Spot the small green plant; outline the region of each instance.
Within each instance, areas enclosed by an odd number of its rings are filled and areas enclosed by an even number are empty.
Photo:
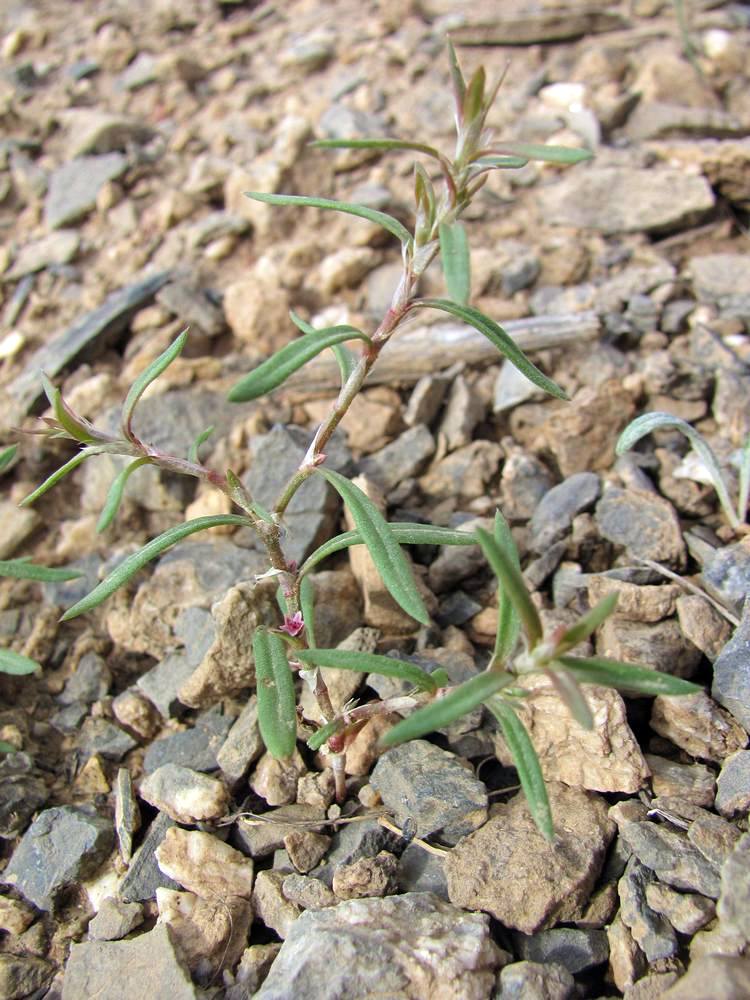
[[[747,528],[747,514],[750,495],[750,435],[746,440],[741,454],[739,472],[739,486],[736,507],[732,502],[729,488],[715,453],[699,432],[683,419],[664,412],[657,411],[644,414],[632,421],[621,434],[616,446],[616,451],[619,456],[633,447],[644,436],[658,430],[678,430],[686,437],[701,460],[712,482],[720,504],[729,524],[736,533]]]
[[[387,745],[446,725],[481,703],[500,721],[537,822],[547,837],[552,837],[552,823],[538,760],[514,707],[526,695],[517,677],[531,671],[546,671],[580,722],[592,724],[580,683],[606,684],[653,693],[685,693],[694,685],[649,670],[595,658],[577,659],[568,655],[571,648],[590,633],[613,608],[613,600],[605,601],[573,627],[544,638],[538,615],[522,581],[509,530],[499,514],[493,534],[461,532],[423,524],[389,523],[359,487],[324,464],[327,444],[376,363],[384,346],[408,318],[425,309],[442,311],[474,327],[535,384],[560,399],[566,394],[530,361],[497,323],[470,305],[470,264],[468,240],[460,217],[492,172],[520,167],[533,158],[566,165],[588,158],[588,151],[496,141],[485,123],[500,84],[488,89],[482,67],[466,82],[449,44],[457,139],[452,158],[427,144],[383,138],[317,141],[316,147],[413,151],[432,163],[434,177],[419,161],[415,167],[415,222],[412,232],[392,216],[358,204],[301,195],[248,193],[250,198],[280,206],[310,207],[352,215],[378,224],[400,242],[403,267],[390,306],[371,334],[346,324],[317,330],[293,312],[290,316],[300,335],[240,380],[229,395],[233,402],[251,401],[281,386],[288,377],[325,349],[333,349],[341,371],[341,389],[328,415],[316,430],[304,459],[268,511],[256,502],[232,469],[221,475],[201,464],[198,450],[209,432],[202,433],[185,458],[170,455],[139,439],[132,418],[145,389],[177,358],[185,342],[185,332],[136,379],[125,400],[118,435],[104,433],[73,412],[49,381],[43,383],[52,409],[47,432],[76,441],[81,449],[23,502],[32,503],[84,460],[105,452],[129,457],[130,462],[112,483],[98,526],[103,531],[114,519],[130,476],[146,465],[195,477],[216,487],[231,499],[240,513],[200,517],[171,528],[122,561],[101,583],[62,615],[65,621],[96,607],[168,547],[193,534],[223,524],[256,530],[268,553],[269,574],[278,578],[281,613],[278,628],[258,628],[249,638],[255,659],[260,730],[269,752],[284,759],[294,751],[298,736],[296,675],[313,689],[324,722],[309,734],[307,746],[328,751],[340,801],[345,795],[345,752],[366,719],[387,711],[409,716],[387,735]],[[417,622],[427,625],[430,619],[402,546],[407,545],[480,545],[499,580],[499,629],[494,651],[486,671],[454,688],[443,670],[430,673],[391,657],[316,647],[312,571],[325,558],[350,546],[365,544],[387,588],[400,607]],[[355,528],[325,542],[299,566],[285,557],[283,539],[283,516],[299,488],[311,476],[322,476],[343,499]],[[323,666],[398,677],[412,687],[406,695],[335,710],[321,672]],[[420,276],[439,254],[442,259],[448,298],[420,298],[415,290]]]

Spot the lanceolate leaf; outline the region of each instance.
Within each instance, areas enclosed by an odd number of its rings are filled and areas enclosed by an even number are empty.
[[[447,290],[452,300],[462,305],[467,305],[470,295],[470,258],[468,241],[465,228],[459,221],[452,224],[441,224],[439,228],[439,237],[441,254]]]
[[[15,457],[18,449],[18,445],[14,444],[0,451],[0,472],[4,471],[11,463]]]
[[[554,163],[568,165],[591,159],[594,154],[589,150],[578,148],[541,144],[535,144],[519,142],[503,142],[493,148],[492,153],[502,155],[513,155],[525,158],[527,160],[537,160]]]
[[[61,391],[52,384],[43,371],[40,376],[45,393],[58,423],[71,438],[85,444],[91,443],[96,438],[96,432],[89,422],[79,417],[67,406],[62,397]]]
[[[482,156],[472,161],[471,165],[472,171],[476,168],[480,168],[484,170],[495,169],[520,169],[528,163],[528,159],[518,156],[487,156]]]
[[[423,624],[429,624],[430,618],[417,588],[411,568],[391,528],[377,508],[361,490],[345,477],[332,470],[322,467],[317,470],[333,486],[343,499],[386,587],[393,598],[405,612]]]
[[[683,419],[661,411],[656,411],[644,414],[632,421],[621,434],[616,444],[616,452],[619,456],[631,448],[644,436],[656,430],[665,429],[679,430],[688,439],[709,473],[721,505],[731,525],[735,528],[739,526],[737,516],[733,508],[719,464],[713,451],[700,434],[688,423]]]
[[[458,62],[454,46],[449,39],[448,46],[450,64],[451,76],[457,108],[462,115],[463,107],[466,90],[466,84]]]
[[[86,448],[78,453],[61,467],[49,476],[46,480],[19,503],[20,507],[30,506],[32,504],[65,476],[76,468],[87,458],[100,453],[98,449],[94,448]]]
[[[300,587],[300,608],[305,625],[305,637],[308,644],[312,647],[316,645],[315,641],[314,620],[314,585],[309,577],[306,577],[301,580]]]
[[[248,526],[248,518],[236,515],[210,515],[191,520],[171,528],[122,561],[97,587],[65,612],[61,619],[63,621],[69,620],[98,606],[120,587],[126,583],[141,569],[157,556],[173,545],[192,534],[214,527],[227,525],[240,526]]]
[[[604,598],[576,623],[567,629],[557,646],[556,653],[563,654],[588,638],[615,609],[617,602],[617,594],[613,593]]]
[[[7,674],[19,676],[39,672],[41,668],[39,663],[27,657],[12,650],[6,649],[0,649],[0,671]]]
[[[150,463],[150,459],[146,457],[141,457],[128,464],[114,479],[108,492],[103,509],[97,523],[96,530],[100,533],[107,529],[115,517],[119,508],[127,482],[133,472],[145,465]]]
[[[594,721],[592,713],[584,694],[573,674],[562,666],[548,670],[548,675],[559,696],[573,717],[584,729],[589,731],[593,729]]]
[[[471,533],[417,523],[399,522],[390,522],[389,527],[398,544],[423,545],[441,545],[464,546],[477,544],[477,538]],[[308,558],[300,569],[300,576],[309,573],[316,565],[329,556],[348,547],[365,543],[360,531],[354,530],[338,535],[324,543],[313,553]]]
[[[413,664],[390,657],[375,654],[337,649],[312,649],[297,651],[296,656],[301,662],[320,667],[329,667],[365,673],[375,673],[404,680],[426,691],[433,692],[438,688],[433,676]]]
[[[352,351],[343,344],[337,344],[332,346],[332,351],[338,363],[341,374],[342,386],[346,383],[353,370],[356,365],[356,359]]]
[[[359,217],[377,224],[392,234],[403,244],[410,245],[412,240],[411,234],[398,220],[384,213],[371,209],[366,206],[322,198],[304,196],[250,192],[245,192],[246,196],[258,201],[280,206],[315,207],[320,209],[337,211]]]
[[[498,585],[498,625],[492,661],[493,668],[497,663],[504,663],[513,652],[516,646],[521,626],[521,621],[513,603],[503,587]],[[498,509],[495,514],[494,529],[494,540],[497,545],[520,571],[520,563],[516,546],[511,534],[509,525]]]
[[[472,326],[489,339],[499,352],[503,355],[533,383],[557,398],[568,399],[566,393],[553,381],[546,376],[525,356],[512,339],[501,327],[488,317],[474,308],[443,299],[422,299],[414,301],[414,307],[433,308],[450,314]]]
[[[290,757],[296,747],[296,697],[293,676],[287,660],[285,644],[280,637],[259,627],[253,635],[253,648],[256,675],[258,706],[258,721],[261,734],[266,747],[273,757],[281,759]]]
[[[701,690],[700,686],[686,680],[641,666],[621,662],[603,657],[593,657],[581,658],[569,656],[559,656],[556,661],[562,664],[579,683],[588,683],[606,686],[647,695],[684,695],[696,693]]]
[[[381,745],[387,746],[413,739],[442,728],[474,709],[502,688],[513,682],[514,678],[509,674],[498,672],[484,672],[454,688],[444,696],[419,709],[410,716],[398,723],[381,738]]]
[[[84,574],[77,570],[61,568],[51,568],[31,563],[24,558],[9,560],[0,560],[0,576],[49,582],[58,582],[72,580],[80,577]]]
[[[325,349],[348,340],[357,339],[370,343],[370,339],[360,331],[353,327],[346,325],[317,330],[292,341],[238,382],[229,393],[229,400],[233,402],[246,402],[266,394],[279,386],[292,374]]]
[[[168,348],[149,365],[135,381],[131,387],[126,397],[122,412],[122,426],[126,436],[130,437],[130,428],[132,420],[133,412],[138,402],[148,387],[181,353],[189,332],[185,329]]]
[[[523,724],[509,704],[500,697],[490,699],[487,705],[499,722],[505,739],[513,759],[533,818],[539,830],[548,841],[554,841],[554,831],[552,817],[544,780],[537,753]]]
[[[482,550],[498,580],[500,586],[513,606],[526,631],[532,650],[542,638],[542,627],[538,613],[530,597],[520,571],[512,557],[497,544],[492,536],[480,526],[475,531]]]
[[[191,445],[188,454],[188,461],[196,464],[199,459],[199,450],[202,444],[205,443],[215,430],[214,426],[210,426],[199,434]]]
[[[341,730],[343,724],[341,719],[336,719],[319,728],[307,741],[307,745],[311,750],[316,751],[322,747],[332,735]]]

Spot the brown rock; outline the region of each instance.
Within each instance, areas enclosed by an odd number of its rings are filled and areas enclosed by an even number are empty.
[[[287,835],[296,830],[302,829],[320,833],[324,825],[316,826],[314,820],[325,820],[325,807],[313,804],[294,803],[264,812],[261,820],[242,816],[238,818],[236,828],[237,838],[242,848],[254,858],[265,857],[284,847],[284,842]]]
[[[154,737],[161,727],[161,721],[158,711],[150,701],[136,689],[128,688],[112,700],[112,711],[115,718],[120,724],[131,730],[143,739],[150,739]]]
[[[596,507],[596,519],[602,536],[617,545],[623,546],[630,556],[650,559],[664,563],[674,569],[683,569],[686,563],[686,550],[678,519],[673,507],[668,501],[657,495],[646,491],[608,487]]]
[[[378,743],[381,736],[399,720],[398,716],[386,713],[377,715],[367,721],[347,748],[346,757],[346,773],[351,775],[362,776],[368,775],[379,756],[383,752]]]
[[[592,606],[610,594],[616,593],[618,597],[616,612],[618,617],[641,622],[656,622],[666,618],[674,613],[676,600],[681,592],[679,587],[675,584],[641,586],[621,580],[599,575],[593,575],[588,578],[588,596]]]
[[[712,807],[715,796],[715,777],[710,769],[700,764],[689,765],[678,763],[656,755],[646,755],[646,760],[652,775],[652,786],[654,794],[658,796],[673,795],[679,796],[699,806]]]
[[[249,899],[252,895],[254,867],[252,860],[216,837],[201,831],[170,827],[155,853],[160,870],[192,893],[207,899],[216,900],[239,896]]]
[[[599,872],[615,826],[607,819],[607,804],[598,796],[551,781],[548,788],[556,834],[555,845],[549,844],[535,826],[524,797],[520,794],[501,806],[483,827],[461,840],[444,860],[450,900],[456,905],[486,911],[507,926],[528,934],[580,916]]]
[[[646,957],[635,941],[630,931],[618,913],[612,923],[606,928],[610,952],[609,968],[612,979],[619,990],[625,991],[630,987],[643,975],[647,967]]]
[[[584,691],[595,720],[594,728],[588,732],[573,719],[548,678],[536,675],[524,679],[521,685],[534,694],[520,704],[517,711],[528,731],[537,752],[545,779],[560,781],[572,786],[597,791],[636,792],[646,784],[650,772],[636,740],[628,725],[623,699],[616,690],[586,684]],[[512,765],[512,759],[500,733],[495,736],[496,754],[503,764]]]
[[[259,871],[256,881],[253,897],[253,905],[255,910],[256,918],[263,922],[268,928],[275,931],[282,939],[286,937],[301,911],[299,906],[286,898],[283,893],[283,884],[286,877],[284,873],[275,870]]]
[[[604,622],[598,632],[596,645],[598,654],[619,660],[644,666],[680,677],[688,678],[693,675],[701,660],[701,652],[684,637],[677,621],[673,619],[652,623],[634,622],[613,616]]]
[[[420,486],[425,494],[435,499],[456,498],[468,498],[473,499],[484,494],[489,484],[497,474],[502,456],[502,447],[490,441],[477,441],[459,449],[437,462],[419,481]]]
[[[647,902],[649,907],[668,919],[671,925],[680,933],[692,935],[714,918],[716,910],[714,901],[698,894],[679,892],[672,888],[654,881],[645,888]]]
[[[684,635],[713,662],[731,637],[731,626],[711,604],[700,596],[691,594],[684,594],[677,598],[676,607],[679,623]]]
[[[197,980],[206,984],[223,968],[234,968],[246,946],[252,915],[252,907],[248,901],[237,896],[211,901],[188,892],[178,892],[164,888],[157,888],[156,893],[160,921],[168,926],[175,946]]]
[[[269,805],[274,806],[286,805],[295,801],[298,779],[307,769],[305,763],[296,748],[292,756],[284,760],[276,759],[266,752],[259,760],[249,782],[250,786],[256,793],[264,798]]]
[[[398,882],[399,861],[394,855],[386,851],[381,851],[374,857],[363,857],[347,865],[340,865],[333,874],[333,890],[338,899],[351,899],[386,896],[396,891]]]
[[[326,835],[307,830],[296,830],[288,833],[284,838],[283,843],[290,860],[298,872],[305,874],[315,868],[327,852],[332,839]]]
[[[358,395],[353,401],[343,425],[350,448],[364,454],[369,454],[384,447],[402,430],[401,399],[395,391],[385,386],[380,386]],[[328,414],[332,403],[326,402],[306,404],[306,410],[315,421],[321,420]]]
[[[304,875],[292,874],[286,876],[282,884],[282,890],[286,899],[303,909],[320,909],[330,906],[335,906],[339,901],[335,894],[319,879]]]
[[[711,699],[707,693],[702,691],[691,695],[681,696],[658,696],[654,701],[650,723],[652,729],[694,757],[719,762],[747,745],[747,734],[734,718]]]
[[[733,957],[722,955],[707,955],[693,960],[686,974],[665,992],[661,996],[660,1000],[718,1000],[722,998],[729,1000],[750,995],[750,958]]]
[[[602,471],[610,467],[614,459],[614,447],[620,433],[634,413],[634,406],[630,395],[618,381],[610,380],[595,388],[585,387],[576,393],[568,406],[555,411],[544,423],[539,430],[539,445],[552,453],[564,478],[580,472]]]
[[[231,284],[225,290],[223,304],[226,321],[237,339],[269,354],[279,345],[273,343],[282,339],[277,331],[288,331],[288,340],[294,339],[295,331],[288,314],[289,302],[287,291],[264,277],[251,274]],[[272,333],[276,341],[271,339]]]

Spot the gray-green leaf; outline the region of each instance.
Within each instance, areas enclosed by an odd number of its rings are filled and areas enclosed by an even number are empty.
[[[366,673],[375,673],[404,680],[425,691],[434,692],[437,688],[435,677],[411,663],[390,657],[375,654],[337,649],[312,649],[300,650],[294,653],[301,662],[320,667],[327,667]]]
[[[42,669],[39,663],[28,657],[9,649],[0,648],[0,672],[12,675],[21,676],[39,672]]]
[[[317,470],[337,491],[345,503],[383,581],[390,594],[403,610],[422,624],[429,624],[430,618],[416,585],[412,570],[391,528],[375,505],[357,486],[337,472],[322,467]]]
[[[97,523],[96,529],[98,533],[105,531],[112,522],[116,515],[122,500],[126,484],[133,472],[145,465],[150,463],[150,459],[146,457],[141,457],[128,464],[115,478],[110,487],[101,513]]]
[[[498,624],[492,660],[492,665],[506,662],[515,649],[520,631],[521,621],[513,603],[500,582],[498,588]],[[507,522],[498,509],[494,521],[494,541],[520,572],[520,561],[517,549]]]
[[[0,560],[0,576],[48,582],[57,582],[66,581],[78,578],[83,575],[80,571],[62,568],[52,568],[31,563],[25,557],[9,560]]]
[[[534,384],[555,397],[567,400],[567,394],[552,380],[545,375],[529,360],[506,332],[490,318],[474,308],[443,299],[419,299],[414,302],[414,307],[436,309],[452,315],[473,327],[485,336],[496,348],[505,357]]]
[[[296,747],[296,698],[293,675],[288,663],[285,644],[279,636],[259,627],[253,635],[253,649],[255,664],[258,705],[258,723],[265,746],[274,758],[281,759],[290,757]]]
[[[470,259],[469,246],[465,228],[459,221],[451,224],[442,223],[439,227],[439,237],[441,256],[447,289],[451,299],[462,305],[467,305],[470,295]]]
[[[552,145],[517,142],[504,142],[492,149],[492,154],[518,156],[528,160],[537,160],[559,164],[568,165],[591,159],[594,154],[589,150],[578,148]]]
[[[476,527],[476,534],[482,550],[498,580],[501,588],[513,606],[526,631],[530,647],[534,648],[542,638],[542,627],[538,613],[531,599],[520,571],[513,559],[495,540],[488,532],[480,527]]]
[[[148,387],[181,353],[188,335],[188,331],[184,330],[171,345],[148,366],[135,381],[128,392],[123,407],[121,419],[121,425],[126,436],[130,438],[133,412],[138,402]]]
[[[684,695],[693,694],[701,690],[700,686],[681,678],[659,672],[646,667],[627,663],[603,657],[591,657],[581,658],[569,656],[559,656],[556,661],[563,665],[579,683],[588,683],[611,687],[626,691],[649,695]]]

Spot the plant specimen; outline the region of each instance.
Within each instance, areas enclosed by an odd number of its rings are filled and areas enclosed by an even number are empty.
[[[732,504],[729,487],[714,451],[698,431],[683,419],[661,411],[653,411],[634,419],[622,432],[615,448],[618,455],[630,449],[644,436],[658,430],[678,430],[685,436],[700,459],[714,487],[721,507],[729,524],[736,533],[747,529],[747,514],[750,497],[750,435],[746,440],[742,449],[739,462],[739,485],[736,506]]]
[[[543,637],[539,616],[524,585],[508,527],[498,513],[493,534],[480,530],[470,533],[422,524],[389,523],[358,485],[326,466],[326,446],[386,345],[406,319],[425,308],[444,312],[474,327],[536,385],[564,400],[565,393],[530,361],[496,322],[468,304],[470,289],[470,256],[461,216],[493,171],[521,167],[534,158],[567,165],[588,158],[587,151],[497,141],[485,124],[500,83],[489,88],[482,67],[466,82],[449,44],[457,139],[452,158],[427,143],[389,139],[323,140],[316,147],[413,151],[433,166],[432,174],[418,161],[415,167],[415,222],[412,232],[390,215],[358,204],[301,195],[249,193],[249,197],[275,205],[319,208],[363,218],[381,226],[400,242],[403,267],[390,306],[372,334],[346,324],[317,330],[293,312],[290,316],[300,335],[240,380],[229,395],[236,403],[253,400],[281,386],[288,377],[325,349],[334,350],[341,372],[341,389],[330,411],[315,432],[303,460],[268,510],[257,503],[232,469],[219,474],[199,462],[199,450],[208,433],[201,434],[186,458],[173,456],[138,438],[133,415],[145,390],[179,354],[185,342],[185,332],[136,379],[123,405],[119,434],[104,433],[73,412],[53,385],[44,381],[53,414],[48,432],[75,440],[82,448],[23,502],[31,503],[87,458],[109,452],[132,459],[112,484],[98,525],[101,531],[113,521],[129,477],[146,464],[205,480],[231,498],[240,513],[200,517],[171,528],[129,556],[62,617],[68,620],[97,606],[166,548],[194,533],[221,525],[252,527],[264,543],[269,563],[268,575],[276,577],[281,610],[278,628],[257,628],[252,636],[261,734],[270,753],[283,759],[294,751],[301,725],[297,712],[297,676],[313,690],[324,722],[305,733],[310,749],[327,751],[335,777],[338,798],[345,797],[345,750],[367,719],[379,713],[397,712],[407,717],[386,736],[386,745],[440,728],[480,704],[485,704],[499,722],[509,744],[536,821],[547,837],[553,837],[552,822],[539,764],[529,737],[513,707],[526,695],[518,675],[544,670],[579,720],[589,726],[593,722],[579,683],[607,684],[650,693],[684,693],[695,689],[689,682],[599,658],[577,659],[568,653],[612,611],[615,600],[607,598],[574,626]],[[417,622],[427,625],[430,619],[402,546],[407,545],[480,545],[499,581],[499,626],[494,652],[486,670],[453,688],[445,671],[428,672],[391,657],[316,647],[312,570],[325,558],[350,546],[365,544],[387,588],[400,607]],[[322,476],[341,497],[355,528],[326,541],[298,567],[284,554],[284,515],[297,491],[312,476]],[[335,710],[321,672],[322,666],[380,673],[405,680],[412,690],[401,696]],[[442,258],[448,297],[422,299],[417,293],[418,279],[438,255]]]

